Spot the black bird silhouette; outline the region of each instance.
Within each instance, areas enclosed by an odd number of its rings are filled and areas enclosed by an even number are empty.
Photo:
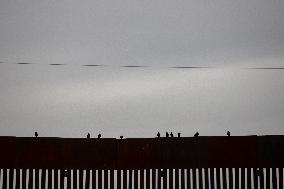
[[[178,137],[180,138],[181,137],[181,133],[178,133]]]
[[[65,171],[64,169],[63,174],[64,177],[68,177],[69,175],[68,171],[66,169]]]
[[[87,136],[88,140],[90,137],[90,133],[88,133]]]
[[[157,136],[159,139],[160,137],[160,133],[158,131]]]
[[[98,134],[98,139],[100,139],[101,138],[101,134]]]
[[[169,133],[167,131],[166,133],[166,137],[168,138],[169,137]]]
[[[231,135],[230,131],[227,131],[227,136],[231,136]]]
[[[263,170],[257,169],[256,174],[256,175],[261,176],[263,175]]]
[[[198,137],[199,135],[199,133],[197,131],[194,135],[194,137]]]
[[[123,136],[120,136],[120,139],[123,139]]]
[[[170,136],[173,137],[174,137],[173,133],[171,131]]]
[[[35,137],[38,137],[38,132],[35,132]]]

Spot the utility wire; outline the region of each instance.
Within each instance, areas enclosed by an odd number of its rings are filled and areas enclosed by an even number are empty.
[[[136,65],[122,65],[114,66],[110,65],[96,64],[82,64],[74,65],[74,64],[71,66],[76,66],[91,67],[113,67],[130,68],[147,68],[154,67],[156,66]],[[62,64],[58,63],[44,64],[35,63],[27,62],[7,63],[9,62],[0,62],[0,63],[7,64],[27,65],[32,65],[30,64],[39,65],[57,66],[70,66],[72,65],[70,64]],[[210,68],[210,67],[192,66],[177,66],[161,67],[160,65],[160,68],[178,69],[199,69]]]
[[[31,65],[31,64],[35,65],[39,65],[58,66],[73,66],[92,67],[111,67],[130,68],[137,69],[142,68],[152,68],[150,67],[156,68],[156,66],[142,65],[119,65],[117,66],[113,65],[95,64],[76,64],[78,65],[70,64],[62,64],[58,63],[44,64],[35,63],[27,62],[22,62],[12,63],[0,61],[0,64],[8,64],[27,65]],[[215,67],[199,66],[159,66],[159,68],[178,69],[211,69]],[[284,70],[284,67],[249,67],[247,68],[240,68],[243,69],[247,69],[264,70]]]

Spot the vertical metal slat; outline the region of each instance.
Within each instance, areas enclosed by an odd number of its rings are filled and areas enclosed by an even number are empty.
[[[253,175],[254,189],[258,189],[259,188],[258,183],[258,178],[259,170],[257,168],[253,168]]]
[[[127,189],[127,171],[125,168],[123,171],[123,177],[122,175],[123,179],[122,178],[123,181],[123,189]]]
[[[27,170],[26,169],[22,169],[22,189],[26,189],[27,188],[26,185],[27,181],[26,183],[27,176],[26,172],[27,174]]]
[[[187,169],[187,189],[191,189],[191,171],[190,173],[191,169]]]
[[[108,171],[106,168],[104,171],[104,189],[108,189],[109,188],[108,181]]]
[[[150,169],[146,169],[146,189],[150,189]]]
[[[69,170],[71,169],[67,170],[67,189],[71,189],[71,179],[72,181],[71,174],[71,170]]]
[[[245,168],[241,168],[241,189],[245,188]]]
[[[223,188],[227,188],[227,177],[226,168],[222,168],[222,178]]]
[[[193,189],[197,189],[197,173],[196,175],[197,170],[195,167],[192,172],[193,174]]]
[[[7,169],[3,169],[3,181],[2,185],[3,189],[6,189],[7,187],[7,176],[8,172],[7,174],[8,170]]]
[[[1,182],[1,175],[2,177],[1,172],[2,169],[0,167],[0,184]]]
[[[57,169],[55,169],[54,172],[54,189],[58,189],[58,176],[59,172],[58,174],[59,170]]]
[[[205,168],[204,170],[205,176],[204,180],[205,178],[205,187],[204,185],[205,189],[209,189],[209,175],[208,168]]]
[[[163,189],[167,189],[168,175],[168,169],[163,169]]]
[[[16,186],[15,184],[15,189],[20,189],[20,169],[16,169],[16,182],[15,180],[16,184],[15,182]],[[1,178],[0,181],[1,183]]]
[[[221,189],[221,182],[220,177],[221,179],[220,172],[220,168],[216,168],[216,187],[217,189]]]
[[[152,169],[152,189],[156,189],[156,169]],[[136,189],[135,186],[134,189]]]
[[[102,189],[102,171],[100,168],[98,171],[98,188],[101,189]],[[81,189],[81,188],[80,187],[80,189]]]
[[[46,181],[46,169],[42,169],[41,180],[41,189],[45,189]]]
[[[266,183],[266,189],[270,189],[270,182],[271,184],[270,179],[270,175],[271,173],[270,168],[266,168],[266,179],[265,177]]]
[[[135,169],[134,172],[134,189],[138,189],[138,170]]]
[[[161,183],[161,178],[162,174],[161,169],[158,169],[157,183],[157,188],[160,189],[162,188]]]
[[[40,187],[39,184],[39,169],[35,169],[35,178],[34,176],[35,184],[35,188],[39,188]]]
[[[64,189],[64,183],[65,175],[65,171],[66,170],[62,169],[60,171],[60,189]]]
[[[117,170],[117,189],[121,189],[121,170]]]
[[[233,172],[232,168],[229,168],[228,171],[229,176],[228,174],[229,177],[229,189],[233,189]]]
[[[141,169],[140,172],[140,189],[144,189],[144,169]]]
[[[203,189],[203,179],[202,168],[200,168],[198,169],[199,181],[199,189]]]
[[[29,169],[29,176],[28,185],[28,189],[33,189],[33,169]]]
[[[279,188],[284,188],[283,179],[283,168],[279,168]]]
[[[77,182],[78,178],[78,173],[77,169],[73,169],[73,189],[77,189],[77,185],[78,181]]]
[[[110,189],[114,189],[114,171],[112,168],[110,171]]]
[[[81,169],[79,169],[79,189],[83,189],[84,184],[83,179],[83,170]]]
[[[239,168],[235,168],[235,189],[239,189]]]
[[[132,179],[133,175],[133,170],[130,169],[128,172],[129,172],[129,176],[128,189],[132,189],[133,181],[133,177]]]
[[[86,171],[86,176],[85,185],[85,189],[89,189],[90,187],[90,171],[88,168]]]
[[[251,168],[247,168],[247,189],[252,189],[251,178]]]
[[[175,169],[175,188],[177,188],[178,189],[180,185],[179,180],[179,169]]]
[[[173,169],[169,169],[169,188],[172,189],[173,187]]]
[[[215,179],[214,168],[210,168],[210,185],[211,189],[215,189]]]
[[[94,168],[92,171],[92,189],[97,189],[97,176],[96,171]]]
[[[277,181],[276,168],[272,168],[272,187],[273,189],[277,189]]]
[[[9,174],[9,188],[13,188],[14,172],[14,169],[10,169]]]
[[[263,168],[260,168],[259,171],[259,175],[260,185],[260,189],[264,189],[264,177]]]
[[[185,169],[181,169],[181,189],[185,189]]]
[[[132,180],[133,174],[133,170],[129,169],[131,170],[128,170],[128,174],[129,178],[128,183],[128,189],[132,189],[132,185],[133,179]]]
[[[48,178],[48,184],[47,182],[48,187],[46,188],[51,189],[53,188],[52,183],[52,169],[48,169],[47,172],[48,170],[48,176],[47,180]]]

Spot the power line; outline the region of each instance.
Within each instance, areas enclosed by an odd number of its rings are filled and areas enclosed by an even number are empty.
[[[218,67],[199,66],[158,66],[140,65],[117,65],[91,64],[64,64],[58,63],[44,64],[28,62],[22,62],[12,63],[0,61],[0,64],[7,64],[26,65],[39,65],[44,66],[42,65],[53,66],[73,66],[92,67],[111,67],[130,68],[136,69],[149,68],[158,68],[177,69],[211,69],[216,68]],[[246,68],[239,68],[242,69],[246,69],[265,70],[284,70],[284,67],[248,67]]]
[[[56,63],[47,64],[43,64],[27,62],[7,63],[9,62],[0,62],[0,63],[7,64],[27,65],[39,65],[56,66],[75,66],[92,67],[113,67],[130,68],[137,68],[135,69],[144,68],[148,68],[155,67],[157,66],[139,65],[119,65],[117,66],[113,65],[95,64],[78,64],[76,65]],[[179,69],[198,69],[213,68],[211,67],[193,66],[167,66],[169,67],[163,66],[159,66],[159,68]]]

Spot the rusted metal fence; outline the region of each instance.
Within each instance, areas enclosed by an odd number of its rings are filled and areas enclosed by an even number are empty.
[[[94,188],[103,189],[181,189],[266,189],[283,189],[284,145],[284,136],[233,136],[227,137],[209,136],[205,137],[158,138],[112,139],[108,138],[102,139],[42,138],[0,137],[0,147],[1,151],[0,158],[0,188],[33,189],[59,189],[73,189],[77,188],[84,189]]]

